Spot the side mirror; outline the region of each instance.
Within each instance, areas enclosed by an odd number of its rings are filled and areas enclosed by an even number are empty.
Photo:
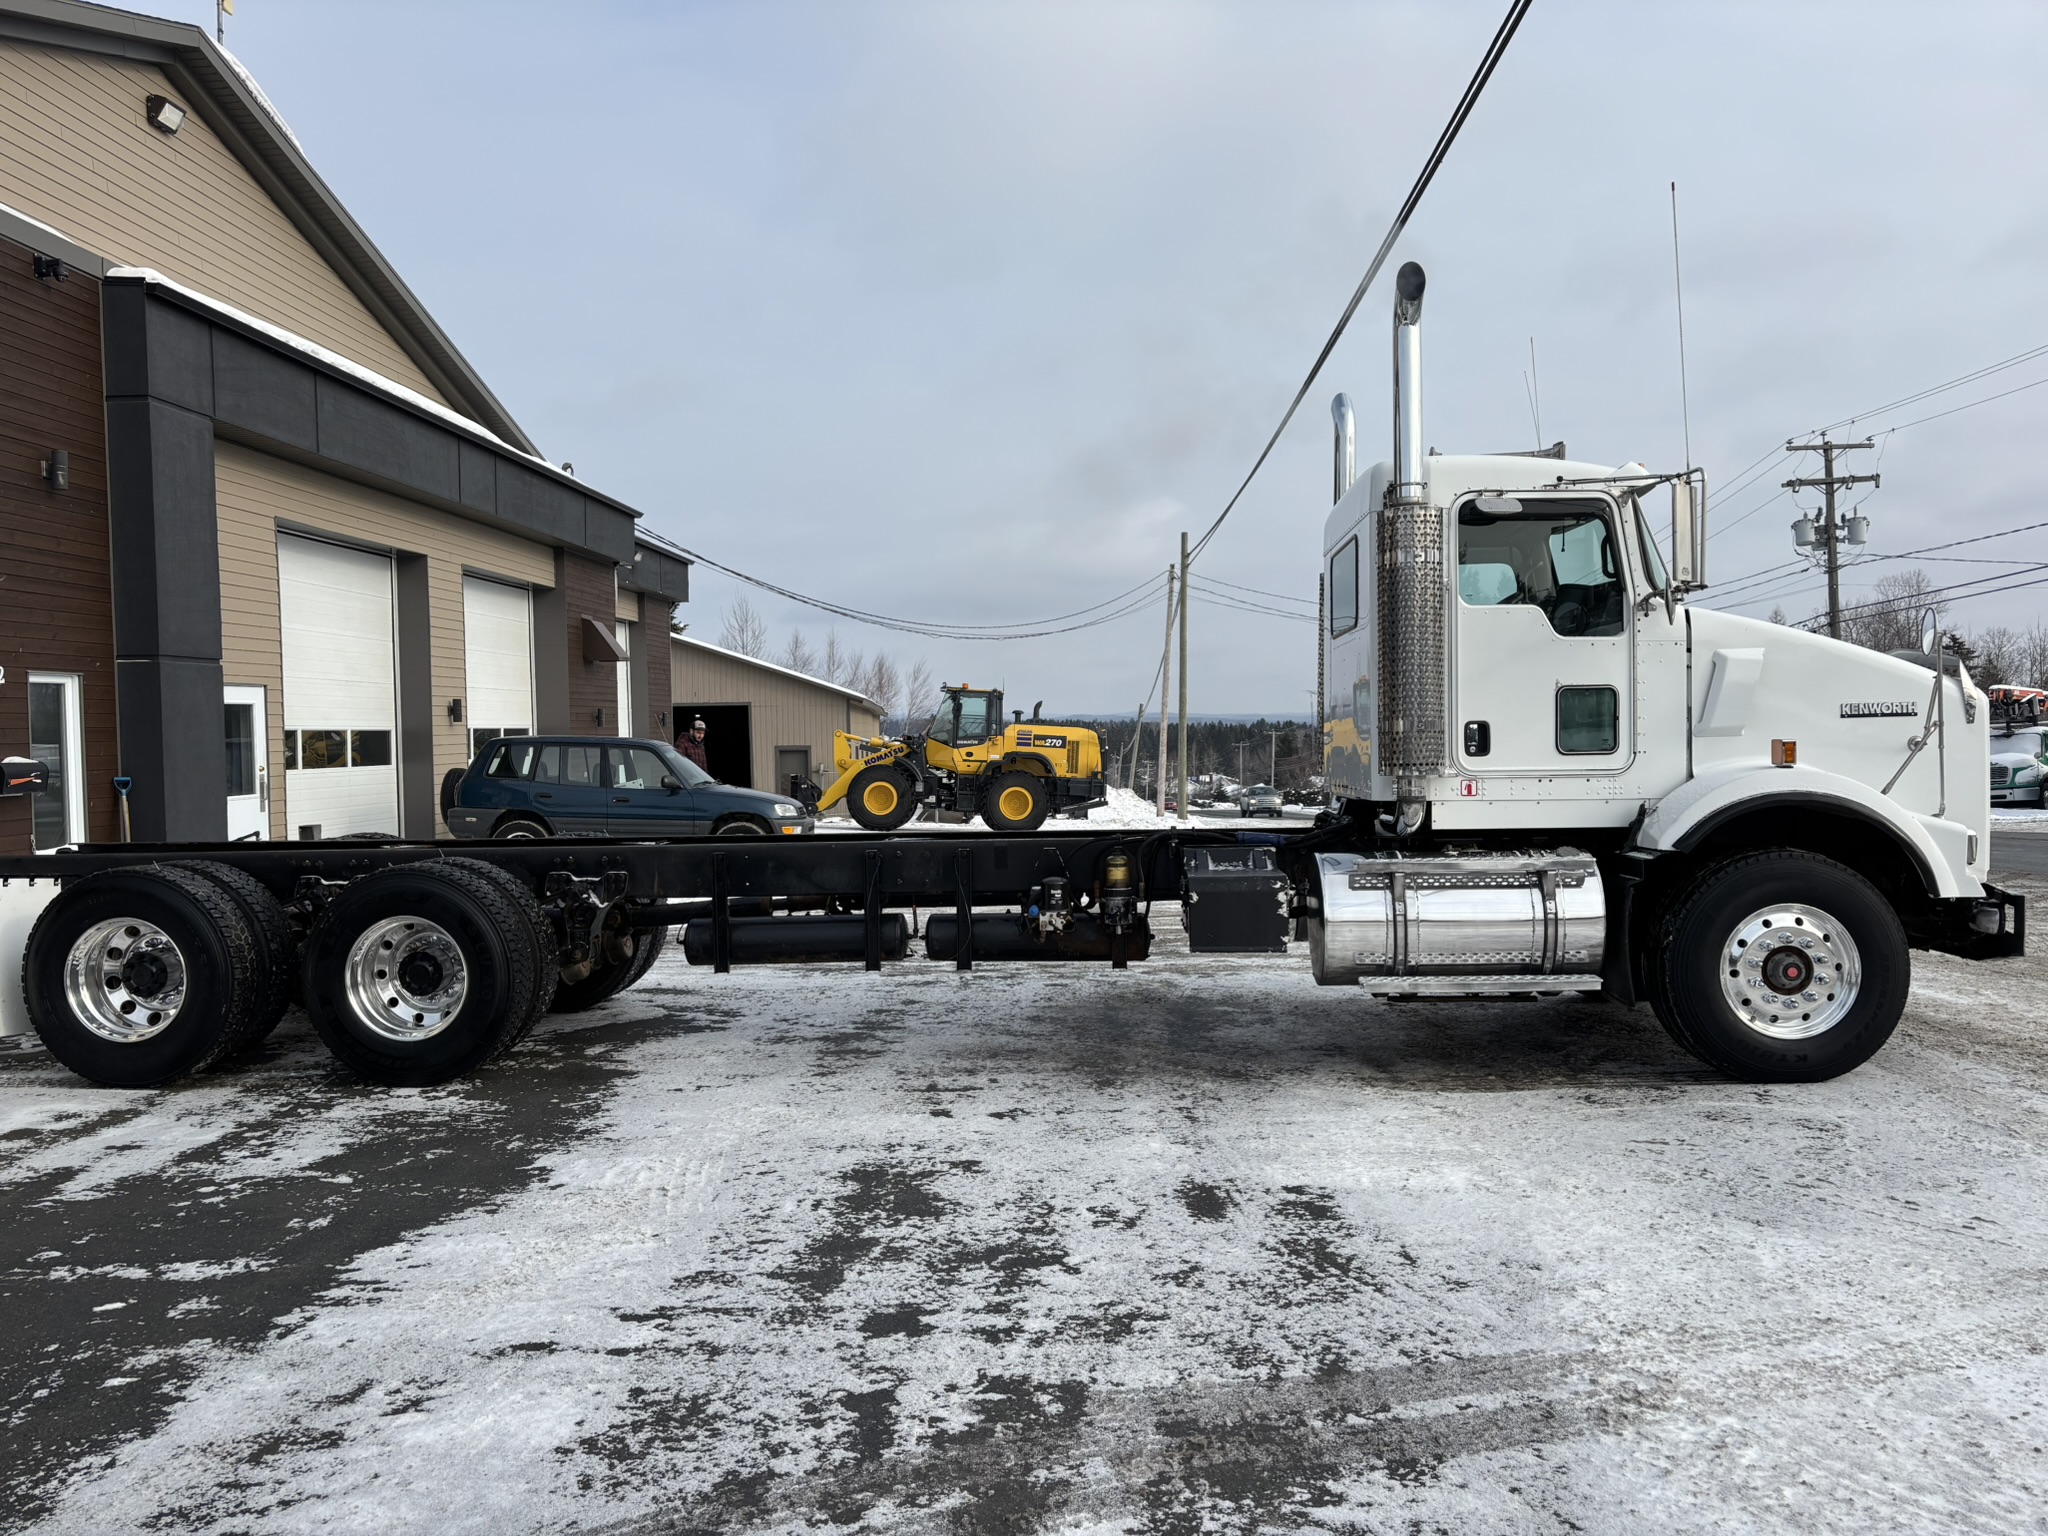
[[[1703,475],[1697,483],[1689,477],[1671,481],[1671,583],[1676,590],[1684,591],[1704,587],[1705,520]]]
[[[1937,620],[1935,610],[1930,607],[1923,612],[1920,627],[1919,648],[1923,654],[1934,657],[1939,637]],[[1938,658],[1934,663],[1939,670]]]
[[[684,786],[674,776],[664,774],[660,782],[662,788],[673,794],[682,790]]]

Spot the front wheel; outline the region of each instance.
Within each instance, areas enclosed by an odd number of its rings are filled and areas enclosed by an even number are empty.
[[[1908,941],[1896,912],[1865,878],[1835,861],[1796,850],[1744,855],[1705,872],[1677,899],[1661,927],[1650,976],[1651,1001],[1662,1023],[1682,1047],[1725,1074],[1751,1082],[1809,1082],[1834,1078],[1863,1064],[1889,1039],[1901,1016],[1911,980]]]
[[[1045,820],[1050,810],[1050,799],[1043,782],[1035,775],[1018,769],[1000,774],[988,788],[983,810],[984,818],[991,828],[1003,831],[1029,832],[1037,829]]]
[[[847,794],[847,803],[853,819],[865,829],[873,831],[892,831],[910,821],[916,804],[911,786],[903,774],[888,766],[875,766],[865,769],[856,776]]]

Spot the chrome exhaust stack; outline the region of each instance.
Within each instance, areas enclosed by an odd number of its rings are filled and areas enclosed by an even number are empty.
[[[1442,518],[1429,500],[1421,412],[1421,364],[1419,328],[1426,278],[1420,265],[1408,261],[1397,274],[1394,319],[1394,472],[1380,516],[1378,610],[1380,676],[1378,732],[1381,770],[1395,781],[1397,812],[1381,828],[1399,837],[1418,829],[1428,806],[1428,779],[1446,772],[1444,549]]]
[[[1352,403],[1347,394],[1339,393],[1332,399],[1331,410],[1334,427],[1334,456],[1333,505],[1344,497],[1356,479],[1356,422]]]

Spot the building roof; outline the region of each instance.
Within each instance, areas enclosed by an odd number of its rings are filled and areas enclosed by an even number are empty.
[[[852,699],[880,713],[881,705],[858,690],[698,639],[680,632],[671,632],[673,642],[785,677]]]
[[[0,38],[69,48],[152,63],[163,70],[190,109],[205,121],[425,374],[461,411],[506,443],[530,455],[539,451],[306,159],[294,136],[242,67],[200,27],[75,0],[0,0]]]

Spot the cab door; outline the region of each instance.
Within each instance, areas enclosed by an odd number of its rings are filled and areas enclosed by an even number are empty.
[[[1001,693],[957,692],[939,714],[927,739],[926,762],[933,768],[965,775],[980,773],[1000,743],[993,739],[1000,736]]]
[[[1633,759],[1635,613],[1618,506],[1606,497],[1525,495],[1469,498],[1452,515],[1457,552],[1454,635],[1452,741],[1455,762],[1464,775],[1597,775],[1623,772]]]

